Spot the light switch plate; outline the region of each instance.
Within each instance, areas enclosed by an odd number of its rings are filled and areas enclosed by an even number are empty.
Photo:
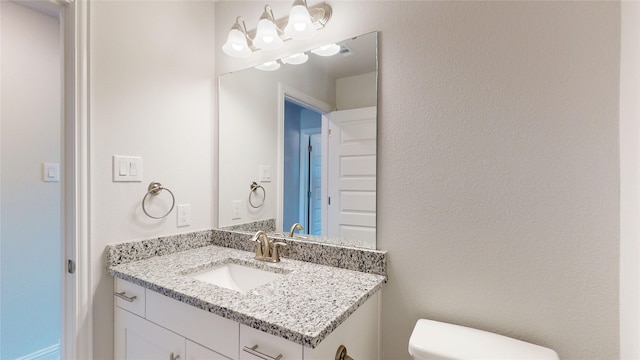
[[[143,180],[142,175],[142,171],[143,163],[141,157],[125,156],[113,155],[113,182],[140,182]]]
[[[60,164],[56,163],[43,163],[42,172],[42,176],[43,176],[42,180],[45,182],[59,182],[60,180]]]
[[[259,180],[261,182],[271,182],[271,177],[272,167],[267,165],[261,165],[259,169],[260,169]]]

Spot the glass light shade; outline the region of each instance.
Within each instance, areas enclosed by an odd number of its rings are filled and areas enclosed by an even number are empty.
[[[239,58],[248,58],[253,53],[249,47],[245,34],[240,30],[236,28],[232,28],[225,43],[222,48],[225,53],[231,56]]]
[[[320,56],[332,56],[340,52],[340,46],[334,43],[335,44],[331,44],[325,45],[310,51],[313,53]]]
[[[274,71],[279,69],[280,67],[280,63],[277,61],[271,61],[254,67],[256,68],[256,69],[264,71]]]
[[[279,36],[277,28],[275,24],[272,20],[263,18],[259,21],[255,38],[253,41],[253,43],[257,48],[266,50],[273,49],[277,48],[282,45],[283,41]]]
[[[316,28],[312,22],[309,12],[306,6],[302,5],[296,5],[292,7],[288,22],[284,30],[285,35],[297,40],[310,38],[317,32]]]
[[[286,64],[298,65],[307,62],[308,58],[308,55],[304,53],[298,53],[282,58],[281,61]]]

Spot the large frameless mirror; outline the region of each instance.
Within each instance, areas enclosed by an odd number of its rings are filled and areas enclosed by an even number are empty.
[[[219,227],[230,230],[252,232],[260,229],[286,237],[294,230],[293,238],[367,248],[376,248],[376,159],[377,137],[377,33],[373,32],[257,67],[221,75],[219,81]]]

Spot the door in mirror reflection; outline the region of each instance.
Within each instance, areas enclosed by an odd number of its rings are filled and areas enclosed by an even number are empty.
[[[361,108],[331,112],[328,116],[329,121],[328,162],[328,191],[329,201],[328,212],[328,236],[337,237],[354,239],[364,243],[375,243],[376,239],[376,141],[377,137],[376,114],[376,107]]]
[[[353,239],[363,243],[375,244],[376,230],[376,107],[369,107],[330,112],[324,116],[316,110],[305,106],[298,102],[285,99],[283,149],[284,147],[283,199],[282,229],[289,229],[294,223],[301,223],[304,228],[300,233]]]
[[[289,229],[294,223],[300,223],[304,228],[301,233],[316,235],[321,235],[322,229],[322,208],[321,204],[322,194],[322,114],[314,110],[292,102],[285,99],[284,138],[284,159],[283,220],[282,229]]]

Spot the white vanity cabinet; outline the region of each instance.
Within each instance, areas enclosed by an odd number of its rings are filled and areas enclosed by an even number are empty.
[[[339,345],[346,346],[349,356],[355,360],[374,360],[379,358],[378,294],[374,295],[361,306],[315,348],[306,347],[277,336],[257,330],[133,284],[116,278],[115,283],[116,294],[114,330],[115,359],[220,360],[267,360],[271,359],[288,360],[321,360],[334,359]],[[126,297],[137,297],[129,302]]]
[[[378,314],[379,294],[376,294],[359,307],[352,315],[314,348],[306,347],[286,340],[277,336],[260,331],[244,325],[240,325],[240,360],[274,359],[282,354],[282,360],[291,359],[318,360],[332,360],[336,358],[336,351],[341,344],[347,348],[348,355],[355,360],[374,360],[379,359],[379,319]],[[262,354],[251,355],[256,350]],[[254,351],[250,349],[257,345]]]
[[[114,339],[114,358],[118,360],[139,360],[143,359],[164,360],[237,360],[239,324],[232,321],[172,299],[134,284],[115,278]]]

